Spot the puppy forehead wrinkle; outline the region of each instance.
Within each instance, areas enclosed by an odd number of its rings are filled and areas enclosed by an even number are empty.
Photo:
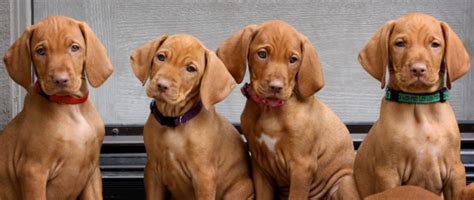
[[[73,42],[74,42],[84,46],[85,42],[79,27],[73,28],[54,28],[56,26],[53,26],[53,28],[46,27],[42,27],[34,30],[33,34],[32,41],[31,41],[33,44],[42,42],[43,41],[52,41],[50,42],[53,46],[54,44],[59,45],[69,45]],[[57,42],[55,41],[60,40],[64,42]]]
[[[397,22],[394,29],[396,30],[399,29],[407,31],[416,32],[427,33],[431,33],[442,34],[441,25],[440,26],[440,21],[436,19],[431,16],[419,13],[414,13],[406,16],[401,17]]]
[[[402,27],[398,26],[395,27],[394,32],[392,35],[392,41],[399,39],[403,39],[404,41],[413,42],[420,42],[418,43],[430,42],[436,39],[437,40],[441,42],[445,41],[444,40],[442,31],[440,26],[438,27],[433,27],[432,25],[426,24],[418,24],[416,25],[408,26],[406,25]]]
[[[267,33],[262,31],[258,37],[257,38],[255,43],[257,48],[258,49],[265,48],[269,50],[269,51],[276,50],[288,50],[286,51],[275,51],[272,53],[279,53],[284,55],[282,56],[285,56],[290,52],[300,51],[300,40],[294,38],[298,38],[296,33],[294,32],[269,32]]]
[[[204,47],[197,39],[191,36],[183,35],[182,34],[180,38],[178,34],[178,36],[172,36],[165,41],[162,45],[159,51],[169,51],[167,52],[171,55],[166,55],[171,58],[172,56],[171,54],[178,56],[181,55],[192,55],[191,57],[195,55],[197,56],[204,55],[205,48]],[[197,59],[200,57],[194,57],[196,58],[191,58],[193,59]],[[199,53],[202,52],[204,53]],[[185,58],[180,58],[183,59]]]

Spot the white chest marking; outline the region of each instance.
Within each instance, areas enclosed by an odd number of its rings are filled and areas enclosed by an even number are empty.
[[[276,151],[275,146],[278,141],[278,139],[277,138],[273,138],[269,136],[264,133],[262,133],[259,138],[258,140],[260,143],[264,143],[270,151],[274,154],[276,153]]]
[[[174,152],[170,151],[169,152],[169,156],[170,160],[175,160],[175,156]]]

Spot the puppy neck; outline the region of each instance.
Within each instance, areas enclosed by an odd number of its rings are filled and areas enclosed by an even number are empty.
[[[39,81],[37,81],[32,87],[28,89],[29,93],[38,95],[42,97],[51,103],[64,104],[81,104],[87,101],[89,94],[89,92],[87,86],[87,82],[86,84],[84,80],[79,90],[73,94],[69,95],[50,95],[46,94],[44,90],[43,90]]]
[[[195,92],[187,96],[183,101],[182,101],[176,104],[170,104],[163,100],[157,99],[155,99],[156,103],[156,107],[161,114],[167,117],[175,117],[180,116],[187,112],[197,105],[201,101],[200,99],[199,92]]]
[[[420,87],[416,87],[404,88],[400,87],[395,78],[391,74],[389,81],[388,79],[388,83],[387,87],[391,89],[407,93],[421,94],[428,93],[436,92],[444,87],[444,82],[442,77],[441,76],[437,83],[433,84],[432,86]]]

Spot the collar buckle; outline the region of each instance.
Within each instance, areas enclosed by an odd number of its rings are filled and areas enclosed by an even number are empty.
[[[183,124],[182,120],[183,116],[182,114],[181,116],[179,116],[178,120],[179,124]]]

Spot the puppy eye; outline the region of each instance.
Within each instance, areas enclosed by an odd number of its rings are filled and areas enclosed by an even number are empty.
[[[40,47],[36,49],[36,53],[41,56],[47,55],[46,54],[46,49],[44,47]]]
[[[186,67],[186,71],[192,73],[192,72],[196,72],[197,71],[195,66],[193,65],[189,65]]]
[[[296,63],[298,61],[298,57],[297,57],[294,55],[290,57],[289,62],[292,64]]]
[[[164,57],[166,56],[162,54],[158,54],[157,57],[159,61],[164,62],[166,57]]]
[[[432,42],[431,45],[432,48],[436,48],[440,47],[440,44],[437,42]]]
[[[70,47],[72,52],[76,52],[80,50],[80,46],[76,44],[74,44]]]
[[[257,52],[257,54],[260,58],[264,59],[268,57],[266,56],[268,56],[266,51],[265,50],[261,50]]]
[[[401,41],[399,41],[395,43],[395,47],[396,46],[400,48],[402,48],[406,47],[406,46],[405,42]]]

